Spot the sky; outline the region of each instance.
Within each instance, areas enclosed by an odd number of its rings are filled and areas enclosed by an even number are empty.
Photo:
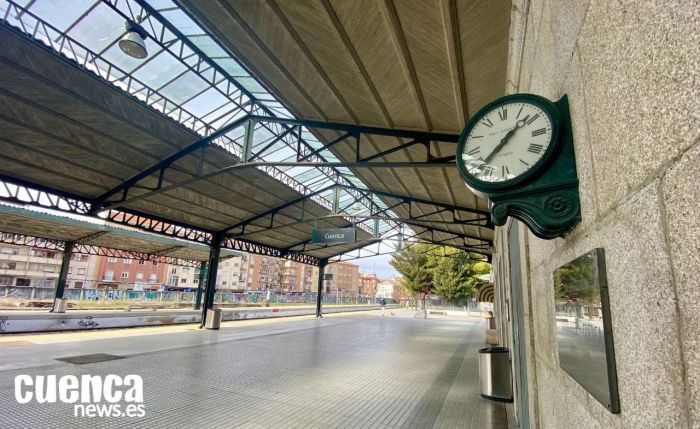
[[[377,277],[380,279],[389,279],[398,275],[395,269],[388,264],[392,255],[380,255],[377,256],[349,261],[360,266],[360,271],[369,273],[376,272]]]

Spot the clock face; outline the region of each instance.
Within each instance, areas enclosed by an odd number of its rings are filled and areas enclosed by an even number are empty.
[[[494,107],[479,118],[466,136],[460,156],[464,167],[469,175],[482,182],[501,183],[523,176],[541,160],[553,142],[553,119],[543,108],[533,103],[514,100]]]

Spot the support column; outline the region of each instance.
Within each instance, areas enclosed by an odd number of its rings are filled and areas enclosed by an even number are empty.
[[[319,266],[318,285],[316,301],[316,318],[322,318],[322,310],[321,306],[323,293],[324,281],[324,274],[326,263],[327,265],[327,260],[321,260]]]
[[[218,237],[213,237],[208,264],[208,268],[206,290],[204,297],[204,304],[202,310],[202,315],[200,328],[205,325],[207,312],[213,308],[214,302],[214,297],[216,286],[216,281],[220,251],[221,239]]]
[[[63,252],[62,261],[55,289],[55,294],[54,301],[51,312],[56,312],[65,313],[65,306],[63,305],[57,307],[57,299],[63,299],[68,271],[73,252],[74,242],[65,242],[65,248]]]
[[[200,264],[200,271],[198,279],[198,286],[196,291],[194,307],[195,310],[200,310],[201,308],[202,293],[204,289],[206,283],[207,269],[207,262],[203,260]]]

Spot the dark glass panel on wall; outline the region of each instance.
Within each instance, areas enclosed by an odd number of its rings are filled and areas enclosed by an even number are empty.
[[[614,413],[619,413],[619,404],[613,342],[604,253],[603,249],[595,249],[556,269],[553,276],[555,303],[556,334],[560,366],[600,402]]]

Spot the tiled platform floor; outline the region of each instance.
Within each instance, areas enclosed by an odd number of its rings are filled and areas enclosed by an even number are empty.
[[[15,369],[0,371],[0,427],[57,427],[239,428],[320,428],[343,427],[372,428],[475,428],[508,427],[504,405],[479,398],[477,351],[483,344],[483,322],[444,320],[415,320],[400,312],[383,318],[372,312],[315,319],[276,320],[243,327],[225,327],[220,331],[182,331],[116,338],[2,347],[3,360]],[[58,375],[111,374],[140,374],[144,380],[145,417],[74,418],[72,404],[18,404],[14,398],[14,377],[18,374],[54,374]],[[116,354],[127,358],[81,365],[63,363],[52,359],[91,353]]]

